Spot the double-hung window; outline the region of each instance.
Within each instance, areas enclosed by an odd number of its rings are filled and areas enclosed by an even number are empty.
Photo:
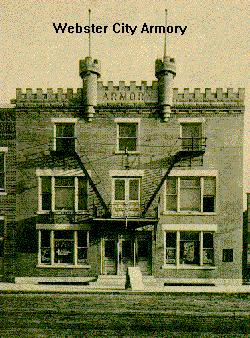
[[[75,124],[71,123],[60,123],[55,125],[56,129],[56,150],[59,151],[74,151],[75,149]]]
[[[75,123],[55,123],[54,129],[55,127],[54,133],[55,137],[54,144],[54,150],[61,152],[73,152],[75,149]]]
[[[73,266],[84,265],[88,264],[89,232],[84,230],[39,230],[39,265],[58,266],[56,265],[69,266]]]
[[[182,265],[210,266],[214,265],[214,232],[198,231],[166,231],[165,236],[165,264],[167,265],[184,266]]]
[[[118,147],[119,151],[136,151],[137,149],[137,123],[119,123],[118,126]]]
[[[55,210],[63,210],[61,209],[68,210],[74,210],[75,208],[75,177],[60,176],[54,178],[55,202]]]
[[[134,118],[116,118],[115,121],[117,125],[117,144],[116,151],[119,153],[123,153],[128,152],[132,153],[134,152],[138,152],[139,148],[139,125],[140,119]]]
[[[39,176],[39,187],[40,191],[39,200],[39,211],[58,211],[62,210],[67,211],[73,211],[75,212],[80,211],[87,210],[88,186],[86,177],[82,176]]]
[[[216,177],[214,176],[201,177],[197,176],[191,176],[177,177],[171,176],[166,179],[165,211],[170,212],[208,212],[208,213],[216,211]]]
[[[181,131],[182,149],[185,150],[192,151],[197,150],[201,150],[202,145],[203,143],[202,139],[203,135],[202,127],[202,123],[181,123]]]

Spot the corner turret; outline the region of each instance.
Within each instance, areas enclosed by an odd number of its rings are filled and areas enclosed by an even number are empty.
[[[164,121],[167,121],[170,116],[172,103],[173,99],[173,80],[176,74],[176,70],[175,59],[164,55],[163,61],[162,59],[157,59],[155,63],[155,75],[158,80],[158,102]]]
[[[100,64],[98,60],[97,59],[93,59],[89,56],[84,59],[85,60],[80,60],[79,65],[79,74],[83,81],[83,97],[84,109],[86,114],[89,121],[91,121],[95,112],[95,107],[97,104],[97,80],[100,76]]]

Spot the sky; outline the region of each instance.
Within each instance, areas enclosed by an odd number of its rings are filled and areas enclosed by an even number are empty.
[[[101,80],[105,83],[110,80],[116,84],[123,79],[125,82],[146,80],[150,84],[155,79],[154,70],[155,58],[163,56],[163,35],[158,33],[140,33],[141,28],[144,23],[148,25],[165,25],[165,9],[168,9],[168,26],[188,26],[184,34],[167,34],[167,54],[176,59],[177,74],[173,85],[181,91],[185,88],[199,88],[203,91],[207,88],[235,88],[246,88],[245,138],[244,157],[244,190],[250,192],[250,137],[249,65],[248,61],[249,47],[248,19],[250,6],[246,0],[107,0],[78,0],[0,0],[0,40],[1,44],[0,57],[1,72],[0,81],[0,106],[6,105],[15,95],[16,88],[76,88],[82,86],[78,72],[79,60],[88,55],[88,34],[56,33],[52,23],[88,25],[88,9],[91,8],[91,22],[98,26],[108,25],[107,33],[92,33],[91,38],[91,55],[101,61]],[[112,26],[116,23],[138,27],[134,34],[113,32]]]

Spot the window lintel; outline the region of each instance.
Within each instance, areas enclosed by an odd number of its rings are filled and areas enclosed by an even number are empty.
[[[162,230],[165,231],[195,231],[212,232],[217,232],[217,228],[218,228],[217,224],[162,224]]]
[[[144,170],[110,170],[109,173],[111,177],[132,177],[140,177],[144,176]]]
[[[76,123],[78,120],[78,118],[70,118],[64,117],[66,118],[51,118],[51,122],[54,123]]]

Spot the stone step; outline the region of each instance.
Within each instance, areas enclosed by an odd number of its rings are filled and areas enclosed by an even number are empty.
[[[98,278],[98,280],[122,280],[126,279],[126,276],[124,275],[120,275],[122,276],[118,275],[99,275]]]
[[[93,281],[97,278],[95,277],[16,277],[15,279],[15,283],[20,284],[64,284],[62,283],[68,284],[72,283],[73,284],[77,284],[77,283],[81,284],[85,283],[87,284],[92,281]]]
[[[164,286],[164,282],[159,278],[153,277],[155,276],[143,276],[143,282],[146,287],[160,287]]]
[[[127,276],[109,275],[99,275],[97,280],[94,282],[90,282],[89,285],[90,288],[99,289],[125,289],[126,277]]]

